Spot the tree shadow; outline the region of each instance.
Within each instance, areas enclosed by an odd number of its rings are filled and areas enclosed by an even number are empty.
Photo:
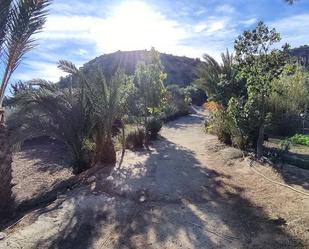
[[[204,117],[195,114],[191,114],[186,116],[181,117],[174,121],[170,121],[164,124],[168,128],[180,129],[186,127],[187,125],[200,124],[201,124],[201,120],[204,120]]]
[[[307,155],[300,154],[291,152],[284,152],[286,153],[282,155],[283,159],[283,163],[278,164],[274,164],[273,169],[281,176],[285,183],[291,185],[291,184],[300,186],[307,190],[309,190],[309,159]],[[268,148],[268,150],[272,153],[282,154],[282,151],[280,149]]]
[[[64,168],[70,168],[71,164],[66,146],[62,142],[46,137],[39,137],[41,138],[36,138],[25,142],[22,146],[22,152],[17,154],[21,159],[25,159],[31,161],[36,161],[33,165],[37,167],[37,172],[48,172],[52,174]]]
[[[45,230],[56,231],[51,236],[37,235],[39,239],[31,247],[33,248],[164,248],[297,248],[302,242],[285,231],[283,227],[268,217],[262,207],[258,207],[243,195],[243,190],[236,185],[226,181],[233,177],[209,168],[198,159],[194,152],[165,139],[154,143],[152,152],[144,154],[140,161],[131,163],[124,160],[122,167],[113,169],[108,178],[109,172],[93,171],[91,175],[96,176],[91,183],[80,184],[77,188],[65,194],[63,200],[56,209],[51,211],[47,208],[41,208],[38,213],[37,222],[47,221]]]
[[[48,246],[48,248],[105,248],[166,248],[170,247],[211,248],[219,247],[228,248],[294,248],[302,243],[291,235],[284,231],[284,228],[268,217],[262,208],[256,206],[242,195],[243,189],[228,183],[224,179],[232,179],[230,175],[224,174],[208,168],[199,161],[194,153],[167,140],[163,140],[156,143],[151,154],[147,156],[146,161],[138,162],[133,165],[125,164],[121,167],[122,175],[117,168],[111,174],[114,186],[112,187],[110,181],[96,175],[95,188],[85,185],[78,189],[75,195],[71,193],[70,205],[71,209],[61,230],[51,237],[40,241],[34,246],[38,248]],[[132,167],[139,169],[135,172],[130,171]]]

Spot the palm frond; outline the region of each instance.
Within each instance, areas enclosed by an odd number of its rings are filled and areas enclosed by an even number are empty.
[[[5,66],[5,70],[2,79],[0,91],[0,106],[1,106],[5,90],[13,73],[19,65],[24,55],[29,51],[36,46],[35,39],[31,36],[41,31],[46,20],[47,8],[51,2],[51,0],[21,0],[17,1],[12,1],[9,8],[9,15],[4,25],[5,27],[5,34],[3,38],[3,50],[1,53],[1,58]]]
[[[0,57],[2,53],[2,49],[6,34],[7,30],[7,26],[8,20],[10,16],[10,7],[13,1],[14,0],[1,0],[0,3]]]
[[[72,62],[64,60],[60,60],[58,63],[58,68],[67,73],[72,74],[76,74],[78,73],[78,69],[77,68]]]

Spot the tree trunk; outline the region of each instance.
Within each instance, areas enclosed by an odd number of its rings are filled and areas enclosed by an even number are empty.
[[[9,215],[12,210],[13,201],[12,194],[12,187],[11,183],[12,177],[12,167],[11,169],[12,156],[9,143],[9,134],[7,129],[4,124],[0,122],[0,220],[1,220]]]
[[[260,158],[261,158],[263,154],[263,150],[264,136],[264,124],[262,124],[259,129],[259,131],[257,143],[257,157]]]
[[[105,164],[115,164],[116,162],[116,153],[115,148],[113,142],[111,138],[108,138],[96,143],[95,162],[97,163],[99,162]]]

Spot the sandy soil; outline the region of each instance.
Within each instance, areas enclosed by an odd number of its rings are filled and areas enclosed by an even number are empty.
[[[234,159],[235,150],[229,157],[228,149],[217,141],[214,136],[203,134],[202,121],[198,116],[191,115],[169,123],[162,129],[160,140],[154,143],[150,151],[132,152],[128,150],[122,164],[115,167],[108,178],[105,172],[99,170],[80,184],[58,195],[55,201],[25,213],[24,218],[15,225],[3,231],[8,235],[0,243],[0,248],[210,248],[309,248],[309,197],[271,183],[257,175],[242,159]],[[279,182],[286,183],[308,193],[309,172],[288,166],[278,169],[260,165],[256,167],[258,171]],[[15,190],[20,199],[30,198],[33,194],[27,197],[23,194],[18,194],[18,188],[25,185],[16,184]]]

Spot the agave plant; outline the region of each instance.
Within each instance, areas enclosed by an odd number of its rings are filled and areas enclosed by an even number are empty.
[[[132,87],[132,83],[124,73],[120,72],[116,72],[114,76],[106,79],[103,74],[98,71],[91,77],[87,76],[72,63],[67,61],[59,61],[59,68],[66,72],[71,74],[74,78],[78,79],[81,87],[81,91],[85,93],[87,103],[90,109],[90,117],[89,122],[91,122],[91,132],[92,138],[95,144],[95,148],[94,163],[112,164],[116,162],[116,154],[114,145],[112,139],[113,124],[115,120],[121,120],[126,110],[126,101]]]
[[[46,19],[47,11],[46,7],[50,4],[51,0],[0,0],[0,68],[4,69],[1,81],[0,82],[0,217],[3,213],[5,215],[12,205],[11,188],[11,154],[8,141],[9,139],[8,132],[4,124],[4,112],[3,105],[4,95],[12,75],[20,63],[24,55],[35,46],[35,41],[32,37],[32,35],[40,31]]]

